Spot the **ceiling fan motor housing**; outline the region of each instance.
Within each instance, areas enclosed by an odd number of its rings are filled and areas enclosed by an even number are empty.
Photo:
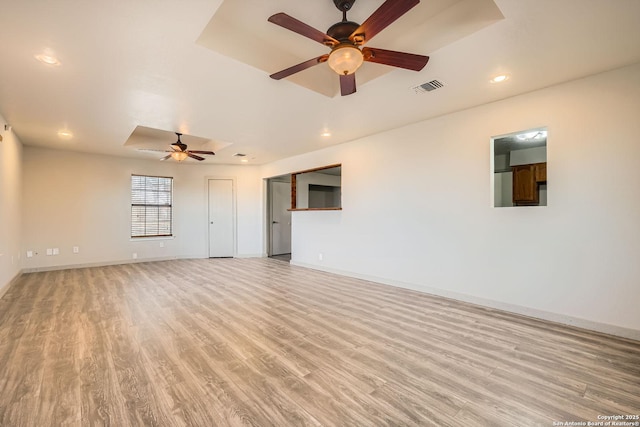
[[[181,151],[185,151],[187,149],[187,145],[183,143],[179,142],[177,142],[170,145],[177,147]]]
[[[326,34],[341,42],[349,42],[349,37],[360,25],[354,22],[350,21],[343,21],[337,23],[333,25],[327,30]]]
[[[187,148],[187,145],[183,143],[182,143],[180,138],[182,135],[182,133],[176,132],[174,133],[177,135],[178,139],[175,143],[171,144],[173,146],[178,148],[179,150],[184,152]]]
[[[335,5],[340,11],[345,12],[351,9],[353,5],[355,2],[355,0],[333,0]]]

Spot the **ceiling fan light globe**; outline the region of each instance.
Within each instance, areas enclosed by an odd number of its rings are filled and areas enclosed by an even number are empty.
[[[181,152],[176,151],[176,152],[171,153],[171,157],[175,160],[179,162],[183,161],[184,160],[188,157],[188,154],[185,152],[179,151]]]
[[[362,64],[364,60],[362,52],[356,46],[350,45],[340,45],[332,50],[327,61],[330,67],[339,75],[349,75],[354,73]]]

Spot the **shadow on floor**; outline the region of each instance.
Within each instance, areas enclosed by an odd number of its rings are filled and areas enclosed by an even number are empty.
[[[287,254],[283,254],[270,256],[269,258],[282,261],[290,262],[291,258],[291,254],[289,253]]]

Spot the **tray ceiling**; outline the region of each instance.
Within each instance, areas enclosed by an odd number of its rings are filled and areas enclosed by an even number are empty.
[[[225,0],[209,22],[196,42],[212,50],[264,71],[267,75],[329,52],[329,48],[267,21],[268,17],[278,12],[284,12],[324,32],[332,25],[342,19],[341,13],[330,0],[310,2],[292,1],[274,3],[261,0],[245,0],[241,1]],[[426,55],[475,32],[502,19],[503,15],[492,0],[461,1],[457,0],[431,0],[423,1],[379,34],[368,46]],[[339,78],[325,63],[311,68],[287,78],[287,80],[326,96],[333,97],[339,94]],[[380,64],[365,63],[356,73],[358,87],[396,69]],[[352,10],[348,12],[348,20],[361,23],[382,4],[383,0],[361,0],[355,3]]]

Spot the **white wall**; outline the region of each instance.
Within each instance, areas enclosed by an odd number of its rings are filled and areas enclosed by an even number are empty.
[[[134,251],[140,259],[208,257],[207,198],[207,177],[234,178],[237,216],[237,256],[260,256],[262,252],[261,240],[262,228],[260,197],[261,188],[258,168],[251,166],[227,166],[183,164],[153,160],[140,160],[29,147],[24,148],[24,196],[23,207],[24,234],[22,249],[38,252],[33,258],[22,258],[25,270],[66,266],[124,262],[131,262]],[[174,239],[166,240],[130,239],[130,174],[170,176],[174,178]],[[59,256],[46,256],[46,248],[60,248]],[[78,254],[72,254],[73,245],[81,247]]]
[[[542,147],[537,147],[525,149],[511,151],[510,156],[510,166],[523,165],[528,164],[539,163],[543,163],[547,161],[547,147],[546,146]]]
[[[265,166],[262,176],[273,176],[292,171],[338,163],[342,164],[342,211],[293,212],[293,263],[440,294],[640,339],[640,222],[640,168],[636,167],[640,154],[640,119],[640,65],[635,65],[389,131]],[[491,202],[490,137],[548,125],[548,177],[553,186],[548,207],[493,208]]]
[[[513,185],[513,172],[503,172],[501,173],[494,173],[494,206],[499,207],[513,207],[513,197],[512,193]]]
[[[21,272],[20,264],[21,218],[20,212],[22,192],[21,170],[22,166],[22,144],[13,132],[4,130],[4,124],[8,122],[0,115],[0,134],[4,140],[0,144],[0,297],[6,290],[10,282]]]
[[[494,157],[494,170],[498,171],[503,170],[510,170],[509,160],[510,156],[508,153],[507,154],[503,154],[497,155]]]

